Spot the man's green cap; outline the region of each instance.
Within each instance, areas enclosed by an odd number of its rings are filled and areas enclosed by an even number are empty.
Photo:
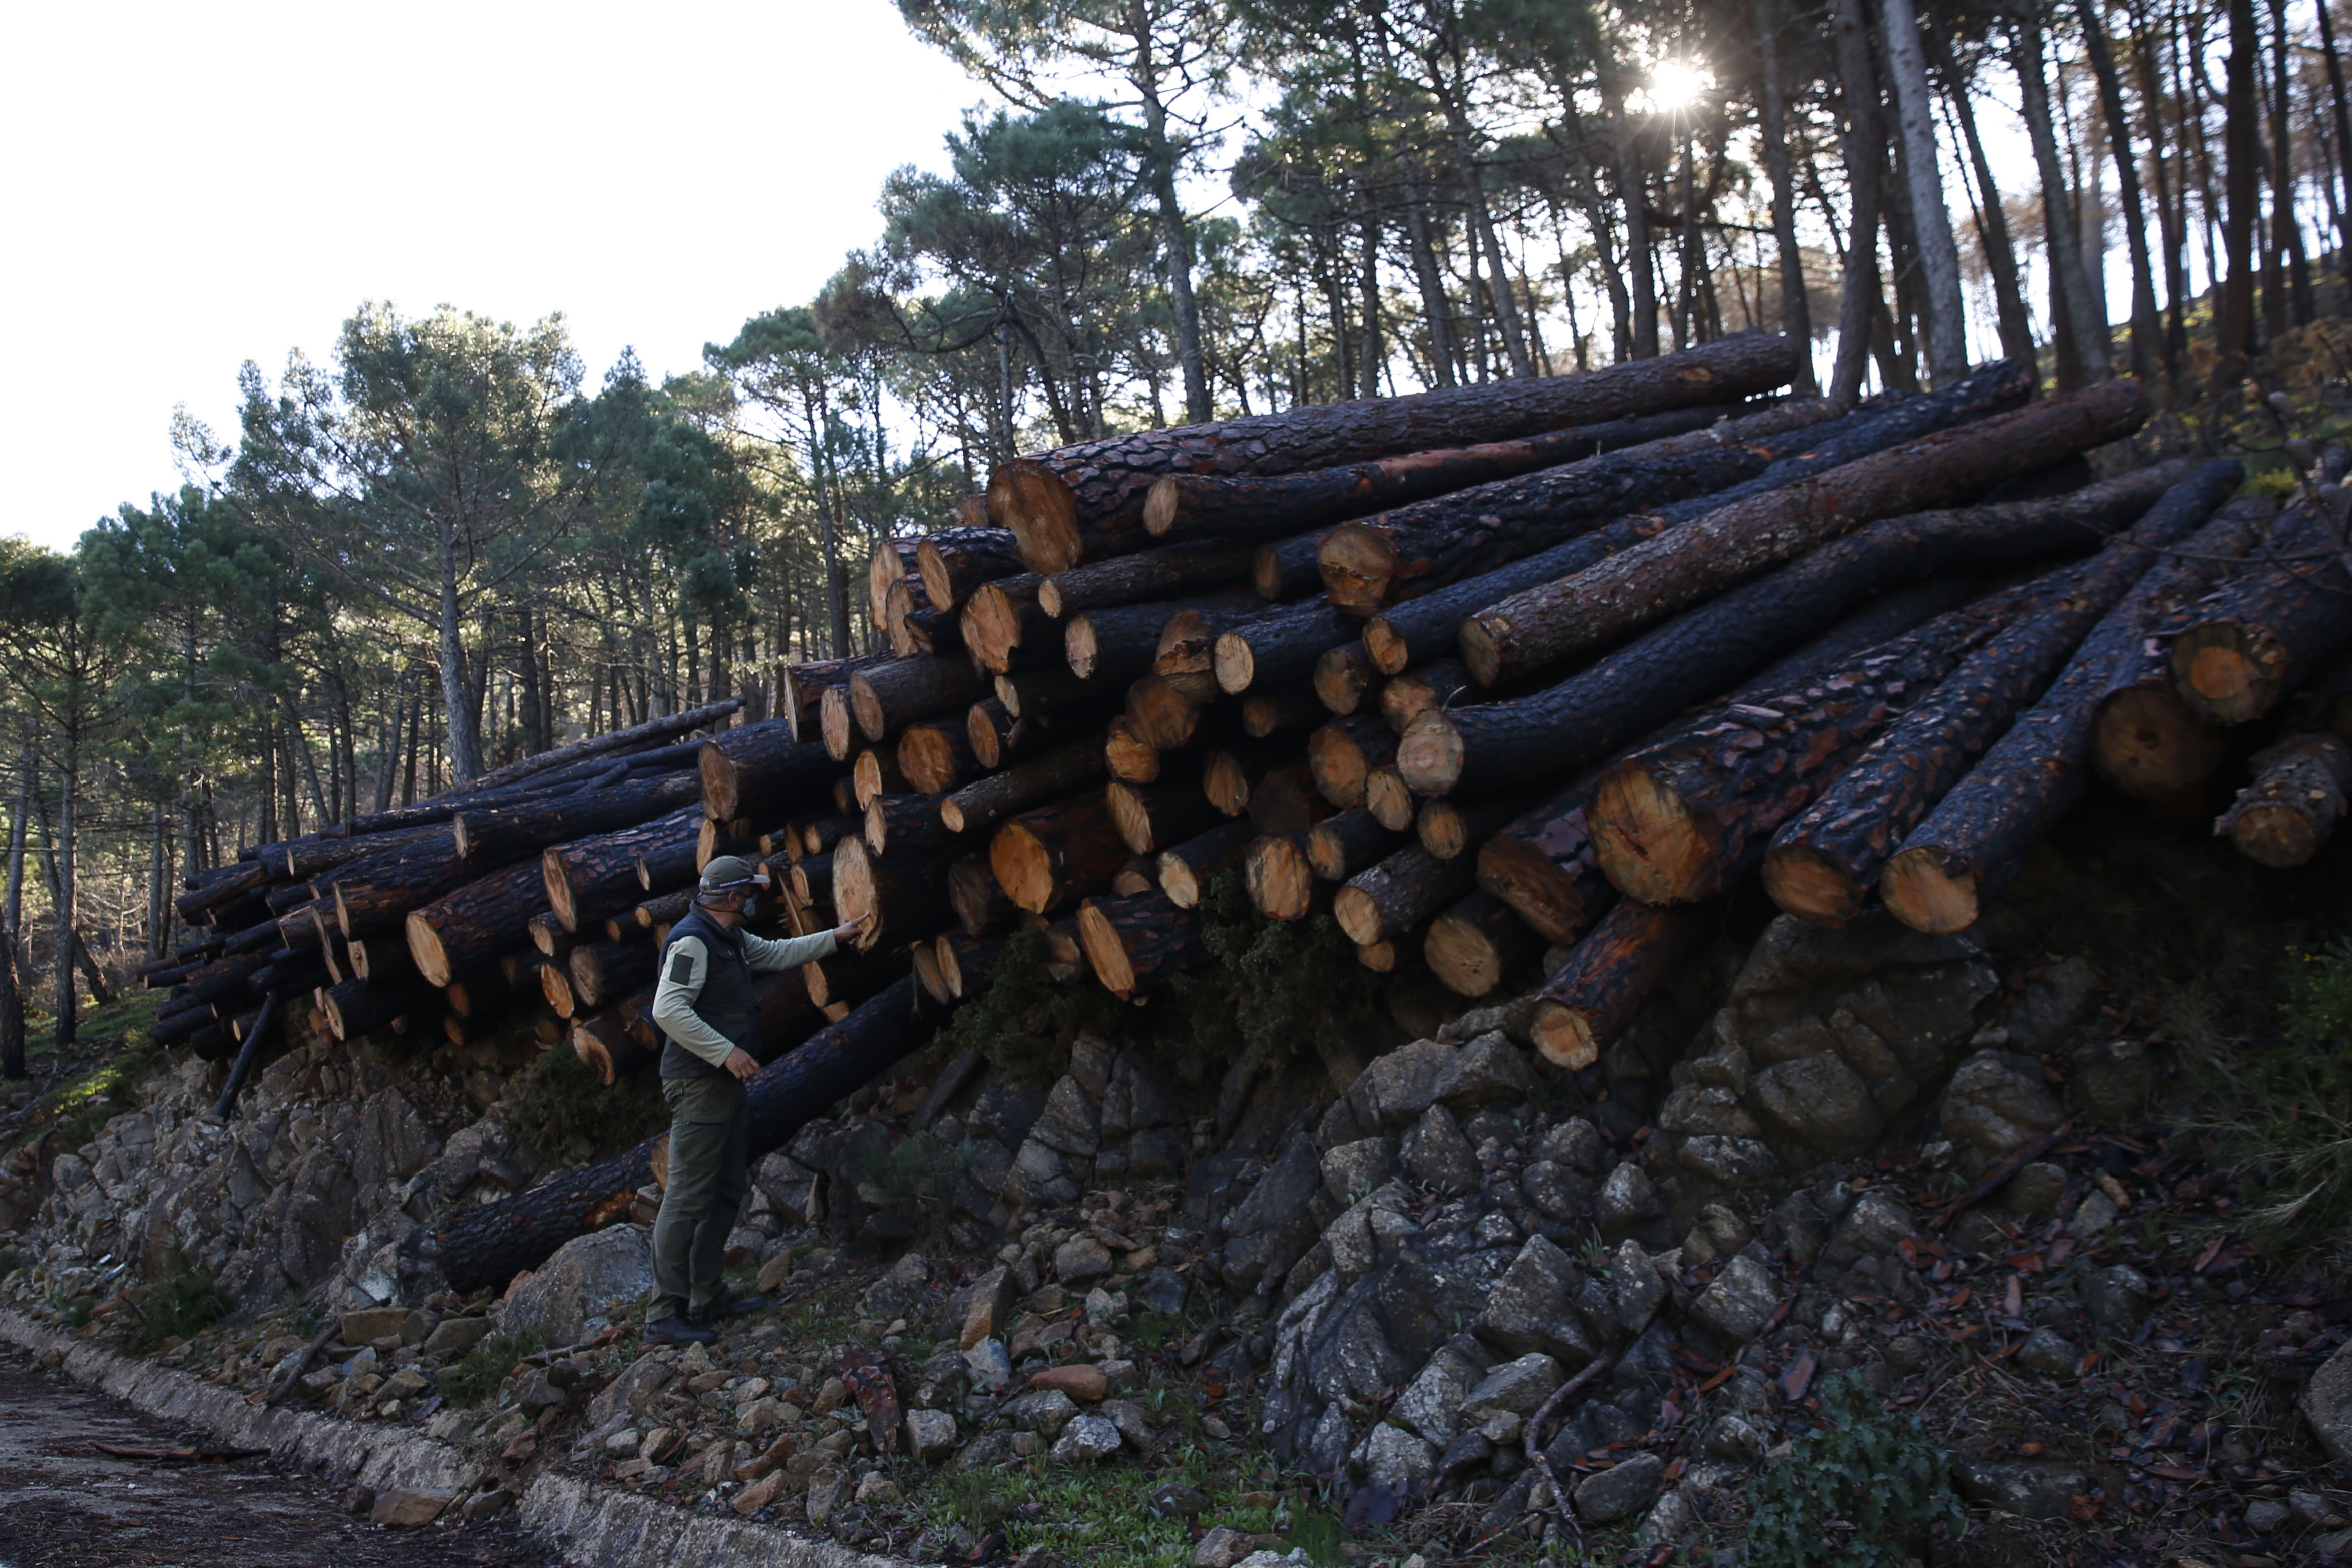
[[[767,887],[772,879],[742,858],[735,856],[719,856],[710,860],[702,871],[699,885],[701,896],[711,896],[751,886]]]

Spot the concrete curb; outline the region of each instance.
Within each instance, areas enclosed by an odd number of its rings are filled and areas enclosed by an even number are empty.
[[[67,1375],[129,1404],[149,1416],[207,1431],[224,1444],[268,1449],[277,1460],[373,1489],[469,1490],[480,1481],[484,1467],[478,1458],[415,1430],[341,1421],[303,1410],[253,1405],[242,1393],[128,1355],[39,1323],[14,1310],[0,1310],[0,1338],[37,1355],[57,1351]],[[519,1520],[555,1545],[577,1568],[653,1568],[672,1561],[691,1561],[697,1568],[918,1568],[907,1560],[856,1552],[833,1542],[793,1536],[780,1529],[686,1510],[550,1468],[535,1477],[519,1501]]]

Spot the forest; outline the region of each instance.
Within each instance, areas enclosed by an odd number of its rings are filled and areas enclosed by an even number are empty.
[[[2045,392],[2137,375],[2158,399],[2150,452],[2263,451],[2285,436],[2270,398],[2342,380],[2352,237],[2352,104],[2328,0],[2105,0],[1980,8],[1889,0],[1537,5],[1504,0],[898,0],[908,26],[969,70],[976,99],[938,173],[902,169],[877,193],[878,228],[814,298],[713,330],[698,370],[655,382],[632,355],[593,375],[556,312],[526,325],[370,300],[342,323],[329,359],[242,366],[237,429],[174,422],[183,485],[93,522],[68,554],[0,537],[0,770],[8,825],[0,967],[0,1058],[21,1074],[27,1008],[68,1041],[79,1001],[106,1001],[133,964],[171,949],[180,880],[266,843],[423,798],[530,754],[733,695],[751,721],[775,710],[787,665],[877,646],[861,573],[873,542],[941,529],[1004,458],[1094,437],[1327,401],[1589,371],[1767,327],[1816,346],[1797,389],[1835,398],[1948,388],[1996,355],[2032,366]]]

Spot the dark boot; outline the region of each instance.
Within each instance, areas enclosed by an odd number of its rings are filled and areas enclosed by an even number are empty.
[[[719,1337],[717,1331],[688,1316],[674,1315],[647,1325],[643,1331],[643,1340],[656,1344],[709,1344]]]

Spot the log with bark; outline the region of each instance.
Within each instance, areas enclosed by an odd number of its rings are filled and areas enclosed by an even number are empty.
[[[1286,922],[1302,919],[1316,908],[1318,891],[1328,900],[1331,890],[1328,884],[1318,880],[1309,858],[1307,832],[1290,831],[1263,834],[1251,842],[1243,859],[1244,887],[1254,907],[1265,918]]]
[[[934,935],[953,919],[948,899],[944,863],[937,857],[877,857],[861,839],[846,839],[833,851],[832,903],[842,922],[862,918],[867,922],[853,941],[859,951],[868,952]]]
[[[1047,914],[1099,889],[1126,860],[1129,853],[1108,805],[1106,791],[1089,791],[1070,800],[1014,816],[997,830],[990,844],[990,867],[1000,885],[1017,907],[1034,914]]]
[[[1223,632],[1214,639],[1212,667],[1216,688],[1226,695],[1240,695],[1260,682],[1277,683],[1311,679],[1324,654],[1360,640],[1359,624],[1329,604],[1318,602],[1292,607],[1285,614],[1260,617]]]
[[[1108,684],[1121,683],[1150,669],[1170,620],[1187,609],[1210,617],[1264,614],[1266,606],[1252,589],[1244,588],[1175,600],[1092,610],[1073,616],[1065,625],[1064,649],[1068,668],[1082,679]]]
[[[1842,927],[1857,914],[1888,858],[1972,763],[2056,678],[2089,629],[2108,613],[2157,557],[2205,522],[2241,483],[2244,470],[2233,460],[2205,464],[2166,495],[2128,533],[2110,542],[2098,556],[2053,576],[2057,592],[2004,629],[1992,645],[1979,649],[1876,739],[1805,809],[1780,829],[1764,858],[1764,886],[1780,908],[1819,924]]]
[[[1111,688],[1108,683],[1087,680],[1068,668],[1066,660],[997,676],[992,682],[995,699],[1013,720],[1049,721],[1075,710],[1076,721],[1082,723],[1101,706]]]
[[[892,653],[898,657],[950,654],[965,647],[963,624],[960,614],[929,605],[919,580],[911,576],[891,586],[886,598],[883,626],[886,640]]]
[[[501,963],[457,977],[443,989],[446,1003],[453,1015],[466,1018],[484,1018],[517,998],[518,992]]]
[[[1371,770],[1365,783],[1364,805],[1382,825],[1401,833],[1411,830],[1416,821],[1419,801],[1395,763],[1391,763]]]
[[[617,1016],[605,1015],[572,1020],[569,1040],[575,1057],[593,1072],[604,1086],[610,1087],[623,1079],[651,1068],[659,1056],[635,1040]]]
[[[1622,363],[1588,375],[1497,382],[1412,395],[1315,405],[1209,424],[1106,437],[996,466],[988,486],[990,521],[1013,531],[1023,561],[1032,571],[1062,572],[1086,559],[1128,552],[1150,542],[1140,520],[1149,487],[1166,472],[1280,474],[1370,460],[1395,454],[1513,438],[1609,419],[1735,401],[1786,384],[1795,373],[1797,345],[1767,334],[1741,332],[1666,358]]]
[[[803,905],[812,907],[831,907],[834,902],[834,871],[841,843],[862,840],[837,841],[835,848],[821,854],[808,857],[792,864],[789,874],[793,895]]]
[[[1159,749],[1138,737],[1124,712],[1109,721],[1105,731],[1103,752],[1107,773],[1116,781],[1138,784],[1156,783],[1161,772]]]
[[[1155,540],[1270,540],[1307,528],[1321,528],[1437,496],[1700,429],[1741,411],[1728,405],[1709,405],[1654,415],[1586,424],[1523,437],[1469,446],[1410,451],[1360,462],[1269,475],[1163,474],[1148,489],[1142,519]]]
[[[638,1189],[652,1180],[654,1146],[666,1133],[597,1164],[555,1177],[500,1202],[458,1206],[447,1215],[436,1237],[436,1254],[451,1289],[462,1292],[503,1286],[517,1273],[541,1265],[566,1241],[628,1216]],[[805,1124],[925,1044],[937,1024],[936,1013],[918,1010],[911,976],[907,976],[771,1064],[751,1081],[749,1156],[754,1162],[782,1145]]]
[[[1003,939],[982,939],[961,933],[951,933],[937,938],[935,952],[940,972],[952,997],[960,999],[977,994],[985,983],[995,960],[1004,946]]]
[[[1326,651],[1318,660],[1311,685],[1317,698],[1328,711],[1343,716],[1356,712],[1381,687],[1381,675],[1362,641],[1353,644],[1345,644]]]
[[[1071,792],[1103,776],[1106,763],[1105,746],[1099,740],[1078,740],[968,784],[939,803],[938,816],[949,831],[960,834],[980,831],[1009,816]]]
[[[1172,681],[1157,674],[1145,674],[1129,685],[1124,719],[1129,737],[1160,752],[1187,747],[1199,735],[1208,698],[1194,696]]]
[[[1221,636],[1229,630],[1286,613],[1255,602],[1251,606],[1229,611],[1207,611],[1188,607],[1178,610],[1164,625],[1152,661],[1151,673],[1198,703],[1213,701],[1219,696],[1214,651]]]
[[[1761,572],[1805,554],[1874,520],[1932,507],[1949,507],[1985,489],[1995,477],[2042,468],[2131,434],[2152,411],[2152,397],[2139,383],[2126,379],[2103,383],[1936,434],[1707,512],[1568,578],[1513,595],[1469,618],[1458,633],[1458,646],[1482,682],[1491,685],[1624,637]]]
[[[1466,801],[1440,797],[1421,802],[1412,826],[1416,842],[1440,859],[1451,859],[1472,853],[1492,834],[1500,831],[1542,798],[1542,791],[1517,790],[1503,795]]]
[[[1040,603],[1040,592],[1045,580],[1034,573],[983,583],[968,598],[961,612],[964,644],[978,665],[992,674],[1004,674],[1024,660],[1024,654],[1055,646],[1062,630]]]
[[[467,795],[478,796],[598,759],[630,752],[727,721],[742,705],[740,698],[730,698],[683,712],[649,719],[638,724],[585,739],[526,758],[478,776],[463,787]],[[346,825],[346,831],[362,831],[357,823]]]
[[[885,626],[887,595],[891,588],[911,581],[919,590],[921,584],[918,558],[919,542],[918,539],[882,539],[874,543],[868,552],[866,583],[870,626],[878,627]]]
[[[921,992],[936,1003],[945,1005],[955,999],[938,963],[936,948],[931,942],[919,942],[910,948],[908,954],[914,976]]]
[[[1179,596],[1195,590],[1229,587],[1251,578],[1256,547],[1244,543],[1209,542],[1150,550],[1082,565],[1045,577],[1036,597],[1045,615],[1057,620],[1092,610]]]
[[[451,829],[445,824],[431,824],[391,832],[353,837],[326,833],[313,834],[265,847],[257,858],[270,877],[304,882],[370,855],[446,841]]]
[[[470,882],[407,913],[404,923],[408,947],[421,976],[434,986],[446,985],[455,973],[488,963],[526,940],[525,921],[545,907],[549,894],[540,861],[527,861]]]
[[[700,852],[700,831],[691,840],[682,837],[641,847],[633,858],[639,892],[648,894],[663,894],[695,880],[704,861]]]
[[[910,793],[910,787],[894,755],[878,746],[859,751],[854,758],[850,775],[857,811],[862,815],[876,798],[883,795]]]
[[[1680,963],[1700,948],[1721,921],[1721,908],[1713,903],[1654,906],[1629,899],[1617,902],[1541,990],[1528,1027],[1536,1044],[1549,1062],[1572,1072],[1589,1067],[1630,1022],[1643,1003]]]
[[[1323,534],[1317,532],[1256,546],[1248,574],[1251,585],[1261,598],[1269,602],[1291,601],[1322,595],[1319,552]]]
[[[1311,690],[1295,684],[1278,689],[1252,692],[1240,705],[1242,732],[1249,738],[1262,740],[1278,734],[1317,727],[1326,721],[1327,711]]]
[[[1618,890],[1647,903],[1694,902],[1727,891],[1738,878],[1759,863],[1774,834],[1803,809],[1883,731],[1933,696],[1942,681],[1996,635],[2008,641],[2021,622],[2064,593],[2067,584],[2038,580],[1945,616],[1841,670],[1794,688],[1725,705],[1704,724],[1627,757],[1603,773],[1588,813],[1600,867]]]
[[[1175,779],[1142,786],[1113,781],[1106,788],[1106,801],[1120,837],[1133,855],[1150,856],[1209,828],[1221,815],[1211,804],[1198,783],[1188,779]]]
[[[1482,889],[1467,895],[1433,919],[1423,943],[1423,957],[1433,975],[1453,993],[1472,999],[1486,996],[1500,985],[1507,973],[1535,955],[1542,945],[1541,940],[1508,904]]]
[[[964,722],[966,738],[980,769],[992,772],[1011,763],[1043,732],[1030,721],[1016,720],[1001,700],[992,697],[974,703],[966,710]]]
[[[702,830],[709,821],[699,807],[686,806],[655,821],[548,847],[538,858],[539,891],[531,909],[550,909],[567,933],[580,931],[583,923],[639,902],[645,891],[638,874],[639,858],[645,856],[666,868],[675,865],[682,845],[698,856]],[[522,934],[520,918],[514,930],[518,941]]]
[[[324,991],[320,1005],[337,1040],[350,1041],[391,1026],[395,1019],[410,1016],[421,1011],[438,1012],[443,1001],[436,987],[422,980],[410,980],[386,985],[353,979]]]
[[[1443,861],[1416,845],[1408,845],[1349,879],[1336,894],[1333,912],[1345,934],[1360,947],[1398,939],[1473,889],[1475,866],[1468,857]]]
[[[858,729],[869,742],[880,743],[908,724],[961,710],[991,694],[986,679],[971,659],[957,656],[898,658],[856,670],[849,679],[849,705]]]
[[[918,541],[918,565],[929,602],[940,610],[951,610],[964,603],[971,594],[984,583],[1016,574],[1023,569],[1011,531],[985,525],[947,528]]]
[[[1615,517],[1719,491],[1759,476],[1832,430],[1886,417],[1868,412],[1843,416],[1825,399],[1803,399],[1746,414],[1717,426],[1436,497],[1339,526],[1326,535],[1318,563],[1332,603],[1360,619],[1388,605],[1556,546]],[[1956,400],[1952,393],[1917,401],[1921,413]]]
[[[1257,836],[1256,826],[1243,818],[1223,823],[1159,855],[1157,864],[1161,890],[1181,909],[1197,908],[1209,879],[1220,871],[1240,865],[1248,847]]]
[[[856,743],[856,725],[851,708],[848,686],[845,683],[824,689],[819,705],[819,739],[826,755],[835,763],[848,763]]]
[[[773,721],[725,733],[704,742],[697,760],[704,813],[716,820],[729,820],[750,816],[771,822],[816,806],[847,753],[834,758],[827,746],[793,740],[790,726]]]
[[[601,942],[573,947],[565,964],[571,976],[574,995],[581,1007],[595,1009],[653,980],[656,953],[650,942]]]
[[[873,653],[850,658],[811,661],[787,665],[782,671],[776,720],[786,727],[787,732],[794,741],[812,742],[819,739],[824,693],[829,689],[845,686],[850,671],[856,668],[892,656]]]
[[[2263,866],[2285,869],[2306,864],[2328,840],[2345,814],[2347,792],[2352,792],[2352,746],[2330,731],[2292,735],[2252,758],[2254,781],[2239,794],[2231,806],[2215,822],[2215,835],[2231,838],[2240,851]]]
[[[2096,485],[2063,498],[1922,513],[1874,524],[1654,628],[1556,686],[1508,701],[1424,712],[1412,722],[1399,745],[1398,768],[1417,794],[1489,790],[1586,767],[1682,709],[1712,699],[1772,656],[1827,628],[1873,593],[1960,567],[1986,569],[2081,552],[2145,512],[2186,470],[2182,465],[2167,465]]]
[[[1342,882],[1400,847],[1401,835],[1381,824],[1365,806],[1359,806],[1337,812],[1306,833],[1306,857],[1314,876],[1328,881]]]
[[[1402,735],[1419,714],[1433,710],[1443,710],[1455,702],[1476,703],[1485,698],[1465,663],[1458,658],[1444,658],[1395,676],[1379,689],[1378,715],[1392,732]]]
[[[1076,918],[1077,936],[1087,963],[1102,985],[1125,1001],[1154,990],[1167,979],[1205,959],[1197,916],[1162,895],[1149,894],[1128,900],[1088,899],[1080,904]]]
[[[2264,560],[2216,589],[2190,613],[2189,625],[2171,638],[2170,661],[2174,693],[2195,718],[2221,726],[2245,723],[2267,714],[2352,636],[2352,564],[2347,559],[2341,523],[2317,499],[2305,499],[2289,505],[2279,516],[2263,554]]]
[[[2209,582],[2217,546],[2236,532],[2235,521],[2223,516],[2207,523],[2179,551],[2152,566],[2084,639],[2063,673],[1908,836],[1881,875],[1880,896],[1891,911],[1912,928],[1941,935],[1967,928],[2006,885],[2028,854],[2078,797],[2088,781],[2091,735],[2097,702],[2153,632]]]
[[[898,738],[895,753],[898,773],[914,792],[934,795],[949,794],[981,772],[981,766],[968,733],[968,710],[952,718],[920,721],[907,728]]]
[[[862,838],[875,857],[936,858],[953,847],[955,834],[942,820],[939,797],[923,795],[878,795],[868,806]]]
[[[748,856],[757,852],[753,818],[746,817],[715,821],[705,815],[699,822],[695,843],[694,866],[698,873],[714,858],[723,855]]]

